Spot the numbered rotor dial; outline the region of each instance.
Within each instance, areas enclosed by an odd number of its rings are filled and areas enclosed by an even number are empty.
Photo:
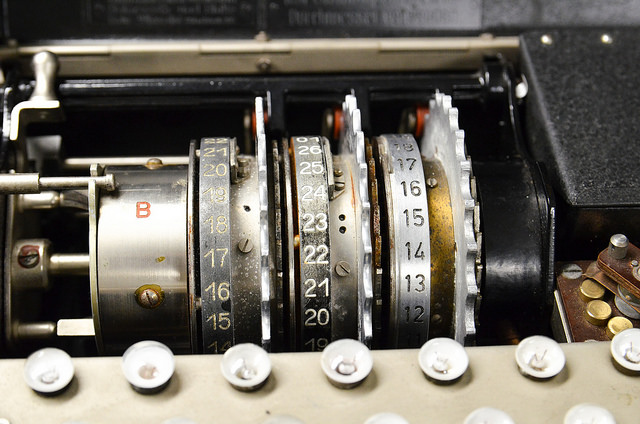
[[[331,339],[331,282],[329,216],[329,184],[327,160],[325,149],[326,139],[319,137],[293,137],[291,140],[296,182],[295,186],[298,212],[299,268],[300,294],[300,336],[301,349],[310,351],[321,350]]]
[[[378,138],[378,148],[386,193],[386,206],[389,225],[388,235],[390,248],[389,275],[389,342],[393,347],[410,347],[419,345],[427,341],[430,313],[430,239],[427,209],[427,197],[425,180],[420,153],[415,139],[409,135],[385,135]]]
[[[342,106],[340,136],[333,155],[328,139],[318,136],[298,136],[277,140],[267,138],[264,98],[255,98],[255,155],[240,154],[234,138],[205,138],[191,144],[189,166],[109,167],[117,182],[116,191],[101,193],[93,207],[100,206],[97,222],[94,304],[100,303],[95,335],[113,352],[137,340],[140,333],[158,333],[173,349],[203,353],[223,353],[238,343],[254,343],[269,351],[321,351],[332,342],[344,338],[356,339],[370,347],[395,348],[419,347],[431,337],[452,337],[461,342],[473,335],[479,224],[470,163],[465,153],[463,133],[457,129],[457,111],[450,107],[451,99],[437,93],[420,147],[411,134],[385,135],[365,141],[355,96],[347,95]],[[120,314],[120,304],[127,306],[127,314]]]
[[[199,153],[199,218],[200,284],[202,327],[202,350],[206,353],[220,353],[229,349],[234,343],[234,333],[232,304],[231,269],[230,194],[230,179],[229,158],[232,145],[230,138],[208,138],[201,141]]]

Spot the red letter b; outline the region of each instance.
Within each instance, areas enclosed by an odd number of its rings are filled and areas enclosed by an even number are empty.
[[[148,202],[137,202],[136,205],[136,217],[139,218],[146,218],[150,216],[150,203]]]

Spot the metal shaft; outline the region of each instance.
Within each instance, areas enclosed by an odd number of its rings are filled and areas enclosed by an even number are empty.
[[[90,263],[89,254],[54,254],[50,256],[49,265],[49,270],[52,275],[89,275],[89,265]]]
[[[40,339],[52,337],[56,334],[56,324],[52,322],[34,322],[30,323],[18,323],[15,328],[15,337],[19,339]]]
[[[44,191],[39,193],[35,193],[21,194],[18,199],[18,206],[21,211],[35,209],[53,209],[60,206],[60,194],[55,191]]]
[[[78,158],[67,158],[64,162],[64,170],[83,171],[87,171],[92,164],[97,163],[107,166],[123,166],[146,165],[150,158],[146,156],[144,157],[100,157]],[[161,161],[163,165],[186,165],[190,162],[188,156],[160,156],[156,157]]]
[[[89,181],[95,180],[97,186],[109,190],[113,190],[115,187],[115,181],[113,175],[105,175],[107,176],[95,177],[45,177],[39,178],[39,183],[40,189],[54,189],[59,190],[88,187]]]
[[[0,194],[16,194],[39,193],[45,190],[60,190],[80,188],[86,188],[90,181],[95,181],[97,186],[110,191],[115,189],[115,181],[113,175],[109,175],[96,177],[42,177],[37,173],[18,173],[14,174],[0,174]]]

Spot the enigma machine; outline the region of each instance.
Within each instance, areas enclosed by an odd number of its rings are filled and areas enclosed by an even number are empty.
[[[0,274],[0,423],[369,423],[511,423],[620,424],[640,422],[640,76],[640,2],[383,0],[3,0],[1,9]]]

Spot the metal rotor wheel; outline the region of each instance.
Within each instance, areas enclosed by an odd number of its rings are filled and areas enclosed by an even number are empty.
[[[476,266],[480,250],[478,246],[479,234],[479,211],[475,196],[474,182],[472,176],[471,159],[467,156],[463,130],[458,127],[458,110],[452,106],[452,100],[450,96],[437,92],[430,102],[429,113],[425,126],[425,132],[421,142],[421,152],[427,161],[438,161],[443,170],[449,187],[449,194],[453,218],[453,229],[455,244],[455,289],[453,335],[456,340],[462,342],[471,342],[476,334],[475,315],[475,306],[478,294],[478,287],[476,279]]]

